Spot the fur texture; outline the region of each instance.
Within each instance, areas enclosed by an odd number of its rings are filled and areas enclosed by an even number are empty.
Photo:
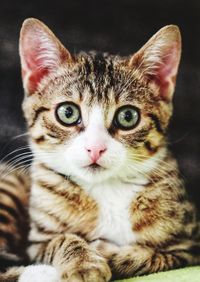
[[[199,244],[200,230],[195,208],[189,201],[185,192],[184,184],[180,176],[177,164],[167,147],[166,132],[172,112],[172,101],[181,50],[181,42],[179,30],[176,26],[166,26],[150,39],[137,53],[129,57],[112,56],[107,54],[99,54],[94,52],[71,55],[44,24],[34,19],[27,19],[23,25],[20,40],[20,51],[23,81],[25,93],[23,108],[28,128],[30,145],[34,156],[30,171],[31,183],[29,207],[30,227],[28,255],[32,262],[48,264],[54,267],[41,266],[41,275],[49,274],[55,282],[58,276],[61,281],[74,281],[97,282],[108,281],[112,278],[128,277],[181,267],[187,265],[194,265],[200,263],[200,248]],[[23,272],[19,281],[23,282],[35,266],[16,271],[16,278]],[[80,114],[72,126],[65,122],[75,112]],[[59,118],[58,109],[67,103],[67,108],[64,114],[64,121]],[[134,114],[137,120],[134,125],[126,128]],[[125,119],[125,124],[119,124],[120,119]],[[5,273],[3,278],[7,277],[11,274]]]

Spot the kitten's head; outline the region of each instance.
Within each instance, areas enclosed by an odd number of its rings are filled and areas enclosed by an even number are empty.
[[[113,56],[106,54],[93,53],[73,55],[68,51],[45,25],[36,19],[29,19],[24,22],[21,32],[20,41],[20,51],[23,81],[25,96],[23,108],[29,129],[31,143],[36,159],[43,162],[51,168],[82,183],[92,183],[118,177],[125,181],[140,179],[156,166],[165,153],[165,134],[172,111],[172,100],[181,50],[181,40],[178,27],[172,25],[164,27],[153,36],[140,50],[130,57]]]

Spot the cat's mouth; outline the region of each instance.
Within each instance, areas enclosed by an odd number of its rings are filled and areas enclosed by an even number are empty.
[[[102,167],[100,165],[96,163],[93,163],[89,165],[89,169],[90,168],[95,170],[96,169],[98,169]]]
[[[85,167],[88,169],[93,172],[97,172],[107,169],[97,163],[93,163]]]

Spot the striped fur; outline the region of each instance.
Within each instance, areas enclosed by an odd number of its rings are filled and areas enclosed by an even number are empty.
[[[29,195],[30,181],[29,176],[21,174],[21,170],[15,170],[11,173],[7,173],[11,171],[10,166],[5,165],[1,165],[0,170],[1,179],[0,180],[0,271],[5,271],[8,267],[20,265],[27,263],[28,259],[26,252],[27,244],[27,238],[29,226],[28,211],[28,201]],[[14,276],[18,276],[21,271],[13,269],[8,276],[9,277],[8,281],[16,281]],[[7,281],[5,277],[4,280]]]
[[[172,112],[172,98],[181,50],[180,34],[176,26],[168,26],[162,29],[147,42],[137,53],[130,57],[113,56],[94,52],[80,54],[72,56],[45,25],[34,19],[29,19],[23,25],[20,40],[20,50],[25,97],[23,107],[30,137],[30,143],[34,156],[30,172],[31,182],[20,183],[21,174],[10,175],[2,181],[0,192],[4,197],[0,202],[0,216],[1,222],[0,241],[5,251],[17,255],[23,236],[21,226],[29,226],[18,216],[27,204],[29,183],[31,188],[29,202],[30,229],[27,253],[32,263],[43,264],[38,266],[40,270],[34,272],[35,266],[12,269],[1,276],[3,281],[16,281],[25,282],[30,275],[30,281],[66,281],[99,282],[156,272],[200,263],[200,223],[194,206],[188,199],[176,162],[167,147],[166,132]],[[70,102],[77,105],[81,112],[81,121],[74,126],[66,126],[60,123],[55,113],[58,106],[64,102]],[[125,131],[116,124],[115,116],[119,108],[126,105],[134,106],[139,111],[139,118],[136,126]],[[101,141],[106,147],[98,163],[89,164],[86,148],[86,140],[96,143]],[[1,236],[5,225],[9,236]],[[16,189],[22,189],[26,192],[16,193]],[[18,232],[14,238],[13,230]],[[14,177],[14,183],[8,179]]]

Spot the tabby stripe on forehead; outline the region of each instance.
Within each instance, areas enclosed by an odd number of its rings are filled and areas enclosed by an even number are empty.
[[[95,94],[95,91],[92,84],[89,80],[85,80],[85,86],[87,86],[88,87],[91,94]],[[92,100],[93,96],[94,95],[91,95],[91,99],[90,104],[92,104],[93,98]]]
[[[147,115],[150,117],[154,124],[156,129],[159,133],[164,133],[164,131],[161,126],[159,118],[158,119],[157,115],[150,113]]]
[[[29,125],[30,128],[34,126],[36,121],[40,115],[42,113],[46,111],[49,111],[51,109],[41,106],[43,107],[41,107],[36,110],[35,109],[35,114],[33,118],[33,120],[30,126]]]
[[[91,65],[88,59],[86,57],[85,59],[85,64],[84,65],[86,78],[87,77],[91,74]]]
[[[103,81],[105,77],[106,65],[106,61],[102,54],[96,54],[94,58],[93,63],[94,73],[96,82],[97,90],[96,88],[97,93],[97,97],[98,101],[101,101],[103,96],[102,90],[102,86],[105,82]]]
[[[113,75],[113,64],[112,60],[111,60],[108,66],[108,76],[110,79],[110,87],[113,87],[114,85],[114,80],[115,82]]]
[[[102,54],[96,54],[93,61],[94,72],[96,76],[96,79],[99,80],[103,78],[105,73],[106,67],[106,63],[105,59]]]
[[[84,68],[85,70],[85,74],[86,78],[84,83],[86,87],[87,86],[88,87],[90,92],[92,93],[90,94],[94,94],[95,92],[94,88],[93,87],[92,83],[89,79],[90,76],[92,72],[92,69],[93,65],[92,67],[90,60],[89,62],[88,58],[84,58],[85,60]],[[82,100],[82,94],[79,90],[80,100]],[[91,105],[92,101],[92,99],[90,102]],[[93,97],[92,95],[91,99]]]
[[[107,62],[108,65],[107,66],[107,74],[104,74],[104,87],[102,95],[104,98],[104,103],[107,103],[108,106],[110,106],[109,96],[108,94],[110,89],[114,87],[114,80],[115,82],[113,75],[113,65],[112,61]]]

